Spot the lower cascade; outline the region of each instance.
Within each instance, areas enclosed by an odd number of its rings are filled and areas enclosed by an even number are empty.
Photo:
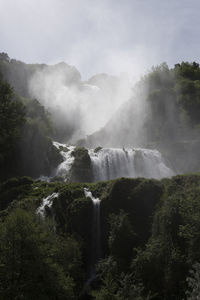
[[[91,149],[87,150],[90,158],[91,164],[91,170],[93,181],[101,181],[114,179],[122,177],[134,178],[139,177],[160,179],[166,177],[171,177],[175,174],[171,168],[167,166],[165,161],[161,154],[158,150],[145,149],[139,148],[103,148],[99,147],[96,149]],[[56,171],[56,176],[63,176],[69,180],[71,168],[73,167],[74,159],[73,152],[75,148],[74,146],[68,146],[55,142],[54,141],[54,145],[59,149],[64,161],[59,165]]]
[[[89,197],[92,200],[93,204],[93,208],[92,227],[92,239],[91,258],[89,274],[89,277],[87,281],[84,286],[81,294],[83,295],[86,293],[90,286],[92,282],[96,279],[96,275],[95,266],[98,261],[101,257],[101,239],[100,220],[100,199],[98,198],[94,198],[91,192],[86,188],[84,188],[84,191],[85,197]]]
[[[91,263],[91,275],[95,275],[93,273],[95,272],[94,268],[96,263],[97,263],[100,258],[101,254],[101,245],[100,241],[101,237],[100,222],[100,199],[98,198],[94,198],[91,192],[86,188],[84,188],[85,197],[89,197],[92,200],[93,204],[93,211],[92,230],[92,244]]]

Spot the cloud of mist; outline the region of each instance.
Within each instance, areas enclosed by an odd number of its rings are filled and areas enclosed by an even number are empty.
[[[114,147],[118,148],[127,147],[134,148],[140,147],[142,148],[147,147],[147,140],[148,142],[146,127],[145,129],[145,124],[148,119],[151,112],[151,108],[149,102],[147,101],[148,89],[148,85],[142,81],[136,82],[132,88],[131,93],[129,99],[122,104],[115,112],[103,128],[93,134],[88,136],[84,142],[84,145],[89,148],[94,148],[98,146],[106,147],[110,148]]]
[[[56,122],[62,123],[63,127],[69,127],[69,132],[74,132],[80,137],[101,129],[123,103],[131,96],[130,82],[120,73],[125,72],[135,81],[154,65],[158,65],[164,61],[170,66],[181,61],[196,61],[200,59],[199,54],[200,40],[198,39],[200,22],[199,15],[200,4],[198,0],[170,0],[166,2],[158,0],[145,1],[139,0],[126,0],[122,1],[108,0],[43,0],[39,1],[31,0],[0,0],[0,36],[2,51],[7,52],[11,56],[26,62],[56,63],[62,61],[77,67],[80,71],[85,81],[81,80],[80,74],[73,69],[68,70],[60,65],[53,69],[46,67],[34,75],[30,83],[31,94],[47,107],[51,111]],[[141,119],[146,113],[141,114],[144,107],[141,97],[135,97],[137,103],[133,109],[135,116],[135,124],[144,123]],[[128,118],[120,111],[117,119],[126,126]],[[95,74],[106,73],[116,77],[99,76],[86,80]],[[130,136],[133,144],[135,143],[134,137]],[[69,79],[72,75],[77,78]]]
[[[64,138],[68,139],[69,137],[73,140],[84,137],[102,128],[108,121],[120,106],[130,98],[132,92],[131,89],[131,84],[127,76],[124,74],[118,77],[105,74],[96,74],[87,81],[81,81],[81,76],[77,69],[64,63],[60,63],[53,66],[44,66],[42,69],[35,72],[30,81],[29,86],[30,93],[33,98],[37,98],[51,113],[55,123],[66,127],[66,131],[70,133]]]

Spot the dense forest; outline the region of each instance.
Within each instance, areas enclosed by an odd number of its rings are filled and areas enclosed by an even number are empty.
[[[1,74],[0,81],[0,118],[1,130],[0,143],[1,147],[0,154],[0,178],[3,179],[13,176],[29,175],[36,177],[42,174],[48,174],[58,163],[61,159],[59,154],[53,146],[51,141],[53,136],[54,130],[50,115],[46,109],[35,99],[24,97],[26,84],[23,77],[19,74],[15,73],[15,78],[16,84],[19,88],[20,83],[24,82],[23,88],[16,89],[12,75],[10,80],[7,79],[9,68],[4,71],[4,67],[8,64],[11,69],[12,64],[9,60],[8,56],[1,54],[0,59],[0,70]],[[15,62],[13,68],[17,67]],[[13,83],[13,86],[9,85]]]
[[[199,278],[200,274],[200,170],[199,138],[200,128],[200,64],[184,62],[177,64],[171,70],[165,63],[154,68],[135,85],[132,96],[119,109],[102,129],[77,141],[71,153],[74,158],[69,179],[52,175],[57,167],[63,160],[62,151],[66,156],[70,149],[61,145],[57,148],[53,140],[70,144],[70,139],[78,127],[68,119],[59,121],[63,111],[49,109],[42,100],[32,98],[29,82],[38,69],[45,76],[47,69],[57,73],[60,68],[67,74],[64,83],[67,87],[82,86],[80,73],[74,68],[62,63],[55,66],[39,65],[31,65],[12,59],[5,53],[0,53],[0,62],[0,223],[0,299],[42,299],[95,299],[99,300],[198,299],[200,292]],[[102,147],[142,147],[160,150],[176,174],[180,174],[173,177],[159,180],[148,178],[120,178],[112,180],[94,182],[89,151],[86,147],[96,147],[93,154],[100,152]],[[117,79],[101,75],[101,80],[111,82]],[[87,82],[95,82],[95,76]],[[139,156],[137,164],[141,161]],[[59,117],[55,118],[57,112]]]
[[[199,197],[200,175],[183,175],[160,181],[148,179],[120,179],[112,181],[87,184],[73,183],[69,184],[54,182],[50,183],[35,181],[27,177],[16,178],[10,179],[1,184],[1,221],[0,234],[1,240],[0,249],[1,281],[0,294],[2,299],[121,299],[198,299],[194,297],[199,294],[199,277],[200,271],[199,262],[200,258],[199,251],[200,201]],[[85,196],[84,191],[86,187],[90,189],[93,195],[101,199],[100,221],[101,229],[100,243],[101,251],[101,257],[96,266],[96,276],[90,286],[83,288],[90,273],[92,244],[93,210],[91,199]],[[39,213],[38,208],[46,196],[57,194],[50,205],[46,205]]]

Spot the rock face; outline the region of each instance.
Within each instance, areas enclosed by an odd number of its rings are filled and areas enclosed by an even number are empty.
[[[72,156],[74,156],[74,162],[70,171],[70,181],[87,182],[92,182],[93,180],[93,174],[92,170],[91,159],[90,157],[87,149],[81,147],[77,147],[72,153]]]
[[[17,164],[19,164],[18,170],[21,173],[16,175],[24,175],[31,176],[35,178],[39,177],[41,174],[45,176],[50,176],[55,168],[63,161],[63,159],[60,153],[57,148],[53,145],[51,140],[47,138],[46,139],[38,137],[34,137],[36,138],[28,143],[26,141],[22,144],[20,146],[18,160]],[[21,154],[21,158],[20,156],[19,154]]]

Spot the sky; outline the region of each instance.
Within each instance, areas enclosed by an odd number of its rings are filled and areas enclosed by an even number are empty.
[[[81,72],[82,78],[86,79],[97,73],[105,73],[117,75],[125,72],[133,79],[137,79],[142,75],[150,70],[152,66],[158,65],[166,61],[171,68],[175,63],[183,61],[200,61],[200,0],[194,0],[67,0],[0,0],[0,52],[6,52],[12,58],[29,63],[45,63],[52,64],[62,61],[74,66]]]

